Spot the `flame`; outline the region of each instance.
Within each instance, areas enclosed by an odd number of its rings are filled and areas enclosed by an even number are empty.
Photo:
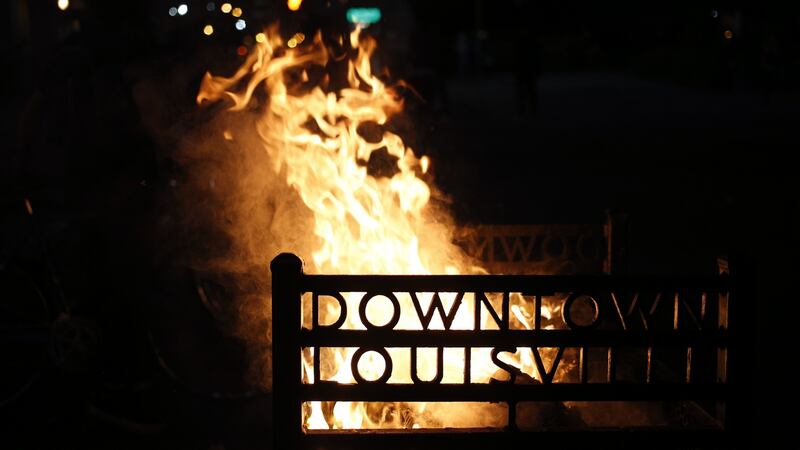
[[[430,207],[431,189],[423,179],[433,163],[425,156],[420,158],[387,126],[391,117],[401,111],[404,103],[396,88],[388,85],[372,73],[370,58],[376,47],[374,40],[355,29],[348,40],[356,55],[346,61],[346,86],[337,86],[327,77],[309,77],[309,71],[335,60],[319,33],[303,44],[300,32],[284,43],[275,25],[268,30],[232,78],[205,75],[196,102],[229,100],[232,110],[241,110],[249,106],[258,87],[263,85],[268,101],[255,127],[276,171],[285,174],[285,181],[295,189],[314,216],[313,236],[318,242],[309,271],[332,274],[456,274],[481,272],[451,242],[452,227]],[[358,402],[338,402],[332,405],[309,401],[303,418],[306,429],[354,429],[389,427],[422,428],[435,426],[447,416],[456,415],[463,405],[439,407],[426,403],[377,405]],[[342,383],[354,383],[351,364],[355,349],[333,349],[333,356],[321,371],[322,378]],[[489,348],[473,348],[472,353],[472,382],[487,383],[499,369],[491,361]],[[464,349],[445,349],[443,383],[463,383]],[[503,354],[500,358],[533,378],[539,377],[530,349]],[[395,370],[390,383],[409,383],[410,352],[390,352]],[[531,328],[530,302],[514,293],[511,307],[518,329]],[[360,374],[369,380],[381,376],[385,361],[372,351],[360,358]],[[466,294],[450,328],[471,330],[474,325],[470,305],[476,300]],[[366,315],[380,325],[391,317],[392,307],[376,300],[371,302]],[[427,356],[420,348],[419,374],[431,374],[436,372],[435,352]],[[402,314],[396,329],[423,329],[418,317]],[[311,348],[303,354],[305,382],[314,383]],[[363,293],[346,293],[345,298],[349,311],[355,311]],[[349,314],[343,328],[365,329],[357,314]],[[322,306],[321,321],[338,317],[338,308]],[[447,311],[455,299],[456,293],[438,293]],[[397,294],[403,311],[414,311],[410,297]],[[490,416],[496,405],[480,405],[484,414],[468,411],[469,416]],[[388,167],[379,174],[370,171],[370,163],[377,161]],[[422,293],[420,302],[426,310],[434,293]],[[429,328],[444,329],[443,321],[435,315]],[[376,136],[362,136],[365,127],[379,130]],[[487,316],[481,327],[490,329],[494,322]],[[225,139],[233,139],[227,130]],[[549,319],[549,309],[542,314]]]

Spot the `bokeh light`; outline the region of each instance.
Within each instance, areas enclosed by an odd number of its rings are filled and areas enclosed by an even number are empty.
[[[303,0],[288,0],[287,2],[287,6],[289,10],[293,11],[297,11],[301,7],[302,1]]]

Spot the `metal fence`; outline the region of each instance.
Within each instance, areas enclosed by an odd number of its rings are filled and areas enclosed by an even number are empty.
[[[471,448],[506,446],[523,439],[530,444],[570,447],[592,445],[598,448],[636,446],[683,446],[702,448],[730,444],[737,421],[743,420],[735,399],[742,388],[731,374],[731,358],[741,362],[737,348],[739,336],[730,334],[742,294],[727,273],[708,278],[670,278],[599,275],[546,276],[526,275],[304,275],[301,260],[293,254],[281,254],[273,260],[273,381],[276,448]],[[483,430],[470,429],[367,431],[342,430],[310,431],[302,427],[302,404],[309,401],[430,402],[499,402],[507,404],[507,423],[501,429]],[[711,419],[706,426],[570,428],[522,430],[517,425],[517,404],[528,401],[687,401]],[[434,379],[423,381],[412,375],[412,384],[387,384],[393,368],[386,348],[409,348],[413,359],[419,348],[436,348],[440,359],[443,348],[456,348],[465,352],[463,384],[441,382],[441,363]],[[327,347],[358,347],[352,363],[355,384],[342,384],[320,380],[320,349]],[[469,355],[473,348],[492,347],[492,360],[509,374],[507,382],[471,383]],[[496,357],[503,351],[513,352],[517,347],[531,347],[542,380],[531,385],[513,382],[519,373]],[[530,301],[534,316],[531,330],[510,328],[509,297],[517,292]],[[449,330],[448,317],[466,295],[472,296],[476,327],[471,330]],[[619,379],[622,351],[633,348],[642,349],[647,358],[640,379]],[[358,373],[357,359],[367,351],[379,352],[387,362],[382,377],[368,381]],[[542,301],[558,292],[562,301],[563,329],[542,328]],[[423,330],[395,330],[401,311],[397,295],[411,296]],[[565,349],[578,352],[578,378],[569,382],[555,382],[552,376]],[[366,314],[367,303],[378,296],[390,299],[394,313],[386,324],[372,324]],[[342,315],[335,324],[319,325],[319,296],[327,296],[339,300]],[[434,298],[426,312],[416,299],[419,293],[457,293],[450,313]],[[301,350],[314,349],[314,383],[302,382]],[[656,377],[657,352],[673,355],[668,371],[678,376],[667,380]],[[571,317],[571,304],[580,300],[591,307],[592,319],[581,321]],[[589,379],[590,355],[596,358],[600,348],[605,371],[601,378]],[[311,297],[312,326],[302,327],[301,300],[304,294]],[[347,311],[342,293],[365,292],[356,311]],[[344,314],[358,314],[366,330],[342,329]],[[545,368],[539,356],[539,348],[558,348],[552,367]],[[495,323],[494,329],[483,329],[478,318],[487,311]],[[439,312],[445,330],[429,330],[431,317]],[[489,293],[500,302],[489,302]]]

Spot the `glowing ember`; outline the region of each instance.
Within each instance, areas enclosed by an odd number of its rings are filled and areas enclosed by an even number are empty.
[[[298,45],[305,37],[298,33],[285,43],[274,27],[267,30],[236,75],[227,79],[206,74],[196,101],[230,99],[233,111],[247,107],[256,89],[263,84],[268,102],[257,124],[257,132],[276,169],[297,192],[314,216],[313,237],[318,242],[307,271],[331,274],[455,274],[479,272],[453,243],[448,219],[437,214],[429,204],[431,189],[422,178],[432,163],[427,157],[418,158],[399,136],[385,129],[390,117],[402,111],[403,103],[398,91],[372,74],[370,60],[376,42],[355,30],[350,36],[350,46],[358,52],[347,64],[347,86],[333,86],[327,77],[309,77],[309,70],[326,66],[331,57],[319,33],[308,44]],[[379,404],[340,401],[330,406],[311,401],[305,411],[304,424],[308,429],[423,428],[442,426],[443,421],[460,415],[482,421],[480,425],[503,422],[502,416],[494,420],[497,405]],[[346,348],[324,355],[321,378],[342,383],[355,383],[350,365],[355,349]],[[489,348],[476,348],[472,350],[473,383],[482,383],[509,374],[492,361]],[[516,353],[502,352],[499,359],[533,378],[540,378],[532,350],[520,348]],[[462,383],[464,352],[449,348],[444,353],[444,383]],[[512,328],[531,328],[530,302],[519,295],[511,295]],[[390,352],[395,372],[389,383],[410,383],[410,352]],[[473,329],[472,298],[465,296],[453,315],[450,329]],[[381,376],[385,360],[374,352],[366,352],[359,361],[360,373],[368,380]],[[391,315],[392,305],[376,300],[369,303],[367,315],[375,324],[385,323]],[[420,348],[418,372],[422,375],[436,373],[436,351]],[[433,314],[430,329],[445,329],[443,321],[455,299],[455,293],[439,293],[445,315]],[[422,329],[421,319],[413,314],[402,316],[395,329]],[[305,382],[314,383],[311,351],[303,355]],[[338,308],[321,307],[322,324],[336,321]],[[369,171],[369,162],[378,158],[389,163],[380,176]],[[365,329],[357,314],[349,314],[342,328]],[[363,292],[344,295],[349,310],[355,310]],[[420,295],[419,303],[426,312],[435,300],[432,293]],[[397,294],[403,310],[414,311],[413,299]],[[380,131],[367,138],[361,135],[364,127]],[[482,328],[497,326],[487,313]],[[552,356],[546,350],[541,356],[549,367]],[[543,308],[543,317],[549,318],[552,311]],[[236,86],[245,86],[241,91],[231,91]]]

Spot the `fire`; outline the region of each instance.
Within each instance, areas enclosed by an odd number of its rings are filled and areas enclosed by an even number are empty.
[[[274,170],[285,175],[286,182],[295,189],[314,216],[313,238],[318,242],[308,271],[331,274],[455,274],[480,272],[451,242],[452,227],[428,205],[432,192],[424,178],[432,163],[426,156],[420,158],[386,127],[391,117],[403,110],[403,101],[397,90],[374,75],[369,60],[376,47],[374,40],[355,30],[348,41],[355,54],[347,61],[346,86],[337,86],[318,70],[334,58],[319,33],[304,42],[294,37],[285,43],[274,26],[266,32],[239,70],[230,78],[206,74],[196,101],[231,100],[231,110],[242,110],[254,102],[255,90],[264,85],[267,102],[255,128],[274,165]],[[378,405],[355,402],[339,402],[329,406],[313,401],[307,407],[303,425],[309,429],[415,428],[436,426],[464,409],[463,405],[389,404]],[[355,349],[333,349],[332,355],[325,354],[321,378],[342,383],[355,383],[350,364]],[[498,371],[487,349],[472,349],[472,383],[487,383]],[[463,383],[464,353],[455,349],[445,349],[443,383]],[[520,349],[514,354],[506,353],[500,358],[535,379],[539,377],[530,349]],[[511,308],[517,328],[531,328],[530,303],[520,295],[512,295]],[[380,377],[385,360],[370,351],[360,359],[360,372],[367,380]],[[391,353],[395,371],[389,383],[408,383],[409,351]],[[452,322],[451,329],[473,329],[470,304],[476,299],[465,297]],[[391,306],[372,301],[366,315],[376,324],[385,323],[391,315]],[[419,374],[436,373],[436,354],[419,349]],[[402,314],[396,329],[422,329],[419,317]],[[332,323],[338,315],[337,307],[321,305],[321,323]],[[305,382],[313,383],[312,353],[304,353]],[[349,314],[343,328],[365,329],[357,315]],[[354,311],[363,293],[349,293],[344,295],[349,309]],[[380,160],[390,167],[380,174],[370,173],[370,162]],[[410,298],[397,294],[403,311],[415,311]],[[439,293],[447,312],[457,294]],[[421,294],[420,303],[426,311],[434,294]],[[435,314],[430,328],[444,329],[444,325]],[[477,405],[478,411],[496,411],[496,405]],[[490,415],[474,410],[468,412],[473,417]],[[483,328],[491,328],[492,318],[486,317]],[[380,131],[363,137],[365,128]],[[549,318],[550,310],[542,310],[544,318]]]

